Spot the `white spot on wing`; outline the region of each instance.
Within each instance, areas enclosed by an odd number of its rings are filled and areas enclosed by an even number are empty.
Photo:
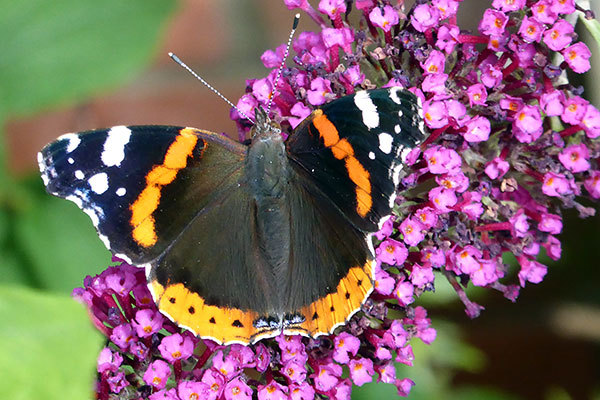
[[[74,159],[71,157],[69,157],[67,161],[68,161],[68,163],[72,165],[73,163],[74,165]]]
[[[103,150],[101,157],[103,164],[108,167],[113,166],[120,166],[125,156],[124,151],[125,145],[129,142],[131,134],[131,130],[124,126],[115,126],[108,131],[107,138],[104,144]]]
[[[371,160],[375,160],[375,153],[373,152],[369,152],[369,154],[368,155]]]
[[[390,97],[396,104],[400,104],[401,102],[400,98],[398,96],[398,91],[402,90],[398,87],[392,87],[390,90]]]
[[[401,128],[399,124],[397,124],[397,126],[396,124],[394,128],[395,132],[395,133],[399,134],[401,132]]]
[[[116,195],[121,197],[125,195],[126,193],[126,189],[123,187],[121,187],[117,189],[115,193],[116,193]]]
[[[67,140],[68,142],[66,150],[67,153],[71,153],[73,151],[77,148],[81,141],[80,136],[74,133],[68,133],[62,135],[57,139],[60,140]]]
[[[84,174],[81,170],[76,170],[74,173],[75,177],[80,180],[84,179],[85,175]]]
[[[356,106],[361,110],[363,123],[370,129],[375,128],[379,126],[379,116],[377,108],[371,99],[367,91],[359,91],[355,93],[354,101]]]
[[[390,154],[392,150],[393,138],[390,134],[384,132],[379,134],[379,148],[382,152],[386,154]]]
[[[98,173],[89,178],[88,181],[92,191],[99,195],[105,193],[109,186],[108,181],[108,177],[106,173]]]

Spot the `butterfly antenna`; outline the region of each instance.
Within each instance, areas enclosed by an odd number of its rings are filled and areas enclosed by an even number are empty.
[[[254,124],[256,122],[251,118],[249,117],[228,99],[217,90],[188,66],[172,52],[169,52],[168,54],[170,58],[190,73],[197,79],[218,96],[232,107],[242,116],[250,121]]]
[[[292,40],[298,25],[300,17],[300,13],[297,13],[294,18],[293,23],[292,29],[289,36],[287,43],[282,61],[277,71],[276,78],[275,78],[273,90],[269,99],[266,112],[268,117],[270,110],[273,99],[276,96],[277,92],[278,83],[287,58],[289,54],[289,49],[291,45]]]

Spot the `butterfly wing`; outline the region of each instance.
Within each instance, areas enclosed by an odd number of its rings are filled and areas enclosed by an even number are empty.
[[[301,333],[316,336],[329,333],[355,313],[373,289],[373,270],[374,254],[369,233],[376,231],[381,220],[390,215],[403,161],[410,150],[424,138],[417,99],[413,94],[396,88],[360,92],[331,102],[316,110],[300,124],[287,140],[286,147],[294,178],[290,187],[290,218],[299,222],[292,223],[289,277],[285,290],[289,295],[289,308],[299,310],[296,322],[291,321],[285,329],[286,333]]]
[[[153,259],[164,252],[169,243],[179,235],[180,231],[199,210],[232,185],[232,176],[243,167],[246,148],[217,134],[194,129],[169,126],[119,126],[109,129],[67,134],[45,147],[38,155],[41,174],[48,192],[74,202],[91,217],[101,239],[112,252],[135,264],[143,263]]]
[[[289,204],[291,226],[290,231],[290,255],[285,285],[280,289],[285,295],[286,310],[295,310],[284,322],[284,331],[288,334],[300,333],[314,337],[332,332],[337,326],[346,322],[359,308],[373,288],[372,275],[374,258],[370,240],[365,233],[355,227],[313,182],[307,173],[301,171],[294,174],[291,180],[287,196]]]
[[[419,113],[418,99],[412,93],[396,88],[357,92],[331,102],[316,110],[299,125],[286,142],[288,155],[296,169],[304,171],[358,229],[369,232],[376,231],[382,218],[390,215],[402,162],[410,150],[424,139],[422,123]]]
[[[220,135],[195,129],[165,126],[121,126],[108,129],[65,135],[44,148],[39,155],[40,170],[48,192],[74,202],[91,217],[100,237],[112,252],[138,266],[146,268],[150,290],[161,311],[182,326],[188,327],[197,334],[226,343],[236,342],[247,343],[258,331],[252,324],[259,314],[248,310],[263,310],[268,292],[260,283],[261,266],[254,237],[255,216],[251,208],[253,201],[241,185],[247,148]]]

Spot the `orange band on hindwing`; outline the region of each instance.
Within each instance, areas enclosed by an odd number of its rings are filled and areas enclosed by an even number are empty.
[[[241,343],[246,344],[252,341],[253,336],[259,332],[253,325],[253,321],[258,318],[258,314],[254,312],[247,312],[234,308],[219,307],[206,304],[201,296],[185,287],[183,283],[170,284],[163,286],[158,281],[154,280],[149,283],[149,287],[160,310],[179,325],[185,327],[204,338],[210,337],[222,343]]]
[[[372,274],[373,260],[368,260],[362,267],[358,266],[351,268],[345,277],[340,280],[335,291],[301,309],[300,312],[305,318],[304,322],[286,329],[284,333],[289,334],[302,333],[314,336],[317,334],[329,334],[335,327],[344,323],[358,310],[367,296],[373,289]]]
[[[133,238],[137,244],[143,247],[150,247],[154,245],[157,240],[155,220],[152,214],[156,211],[160,202],[161,192],[163,186],[167,185],[174,181],[177,175],[178,171],[186,167],[188,158],[191,157],[199,139],[194,133],[192,129],[186,128],[181,130],[175,140],[168,148],[162,164],[154,166],[152,170],[145,176],[146,186],[134,202],[130,207],[131,215],[130,224],[133,229]],[[206,146],[206,142],[204,142],[202,146]]]
[[[324,115],[322,110],[317,110],[313,112],[314,117],[312,122],[318,131],[320,136],[323,140],[326,147],[330,148],[335,158],[339,160],[344,160],[346,169],[349,177],[356,186],[355,190],[357,206],[356,211],[361,217],[365,217],[372,208],[373,202],[371,194],[372,191],[370,178],[370,174],[355,156],[353,146],[344,138],[340,139],[338,131],[332,122]]]

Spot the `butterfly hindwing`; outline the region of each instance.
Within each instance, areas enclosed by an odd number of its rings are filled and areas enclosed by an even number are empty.
[[[417,97],[409,92],[396,88],[359,91],[333,101],[316,110],[299,125],[289,138],[286,144],[289,157],[295,167],[309,173],[315,183],[344,213],[358,228],[370,232],[376,231],[381,219],[390,215],[402,162],[410,150],[424,138]]]

